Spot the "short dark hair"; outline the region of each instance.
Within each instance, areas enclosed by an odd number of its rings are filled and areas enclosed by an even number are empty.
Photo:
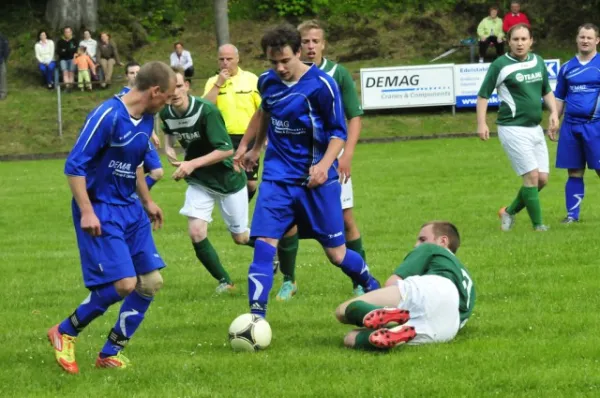
[[[134,61],[131,61],[126,64],[125,69],[126,74],[130,73],[129,72],[129,68],[132,67],[136,66],[140,66],[140,64]]]
[[[174,43],[174,48],[178,46],[176,45],[182,45],[180,46],[184,47],[183,43],[180,41],[178,41]]]
[[[41,29],[38,31],[37,38],[39,41],[40,39],[40,37],[42,33],[45,33],[48,40],[49,38],[50,40],[50,37],[46,29]]]
[[[175,77],[174,73],[168,65],[159,61],[152,61],[143,65],[137,75],[135,83],[135,87],[140,91],[144,91],[156,86],[159,86],[161,92],[166,92],[169,88],[171,82]]]
[[[65,26],[62,28],[62,32],[64,33],[66,29],[70,29],[72,31],[74,30],[70,27],[72,26]]]
[[[530,38],[533,38],[533,35],[532,30],[530,25],[525,23],[518,23],[510,28],[507,33],[507,38],[510,42],[513,32],[517,30],[522,28],[526,29],[529,33]]]
[[[460,245],[460,236],[457,227],[453,224],[447,221],[431,221],[424,224],[421,229],[431,224],[433,233],[435,238],[442,236],[447,236],[449,241],[448,248],[452,253],[456,253]]]
[[[600,37],[600,32],[598,26],[592,23],[585,23],[581,25],[580,25],[577,31],[578,36],[580,32],[583,29],[590,30],[594,30],[596,37]]]
[[[492,5],[489,7],[489,11],[494,10],[499,11],[499,7],[496,5]]]
[[[280,52],[287,46],[289,46],[294,54],[298,53],[300,51],[301,41],[301,36],[299,31],[293,26],[290,24],[286,23],[270,29],[264,34],[261,40],[261,46],[264,53],[266,54],[268,48]]]
[[[86,28],[81,31],[82,33],[82,34],[86,32],[90,33],[91,36],[91,32],[92,33],[90,29]]]

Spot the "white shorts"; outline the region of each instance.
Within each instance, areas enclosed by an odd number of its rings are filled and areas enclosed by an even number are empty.
[[[212,213],[216,201],[221,212],[224,221],[229,231],[236,234],[244,233],[249,230],[248,225],[248,200],[247,187],[245,186],[239,191],[235,193],[227,195],[218,194],[198,185],[189,185],[186,194],[184,206],[180,211],[182,215],[203,220],[209,223],[212,221]]]
[[[416,337],[408,343],[413,345],[429,343],[444,342],[451,340],[456,336],[460,326],[459,305],[459,294],[457,288],[449,279],[435,275],[425,275],[421,276],[414,276],[398,281],[401,298],[398,308],[410,311],[410,319],[405,325],[415,327]]]
[[[345,210],[343,209],[353,208],[353,194],[352,181],[350,177],[345,184],[343,182],[341,185],[341,199],[342,209]]]
[[[537,168],[539,172],[549,173],[549,155],[545,137],[541,126],[531,127],[507,126],[498,126],[498,135],[501,143],[511,162],[511,164],[516,173],[521,176]]]

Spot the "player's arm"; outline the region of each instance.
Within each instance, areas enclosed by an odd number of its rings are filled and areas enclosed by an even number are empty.
[[[558,130],[559,126],[559,119],[557,106],[555,97],[553,92],[549,83],[548,73],[546,68],[544,66],[543,71],[542,91],[544,103],[550,112],[549,118],[548,133],[549,138],[554,141],[556,140],[556,134]]]
[[[211,102],[216,105],[219,91],[220,91],[221,85],[217,85],[217,78],[218,77],[214,76],[211,78],[209,78],[205,86],[204,92],[203,94],[203,98]]]
[[[180,165],[175,148],[175,143],[176,139],[174,135],[165,133],[165,152],[167,156],[169,163],[174,166],[177,167]]]
[[[481,140],[489,140],[489,128],[487,124],[487,108],[489,99],[496,87],[496,83],[499,73],[499,69],[493,64],[490,66],[478,93],[476,108],[477,122],[477,132]]]
[[[362,126],[361,116],[363,115],[363,111],[359,101],[354,82],[351,75],[345,68],[338,66],[342,75],[342,83],[340,87],[345,116],[348,120],[347,127],[347,137],[342,156],[338,160],[338,172],[340,175],[340,182],[345,183],[351,175],[351,164],[360,135]]]
[[[87,190],[87,183],[86,178],[89,164],[105,146],[109,144],[110,136],[113,126],[113,108],[105,105],[101,105],[88,117],[73,148],[67,158],[64,171],[67,176],[70,189],[81,213],[81,229],[95,237],[101,235],[101,226],[92,206]]]
[[[564,111],[565,105],[565,101],[567,100],[568,92],[568,82],[566,78],[566,69],[568,63],[561,67],[557,77],[557,81],[556,88],[554,92],[557,108],[557,112],[558,118],[562,117]]]
[[[154,202],[151,197],[149,189],[147,185],[144,170],[141,164],[136,170],[136,190],[137,194],[147,213],[153,225],[154,230],[161,228],[163,224],[163,214],[161,209]]]

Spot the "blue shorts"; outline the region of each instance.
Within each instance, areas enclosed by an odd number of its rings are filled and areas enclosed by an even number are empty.
[[[60,59],[59,64],[61,71],[69,71],[74,72],[76,68],[76,67],[72,59],[68,59],[70,60],[61,60]]]
[[[320,242],[322,246],[332,248],[345,244],[344,223],[341,202],[341,186],[337,180],[332,180],[316,188],[310,189],[304,186],[290,185],[272,181],[264,181],[260,184],[258,196],[252,222],[251,231],[251,236],[280,239],[295,223],[298,227],[299,237],[303,239],[313,238]]]
[[[152,143],[153,142],[149,142],[150,150],[146,153],[143,166],[144,168],[144,173],[146,174],[153,170],[162,168],[162,164],[158,152]]]
[[[588,123],[574,124],[564,120],[560,130],[557,152],[556,167],[566,169],[584,169],[587,163],[588,168],[597,170],[600,169],[600,121]]]
[[[81,213],[77,204],[73,200],[72,205],[73,219],[79,248],[84,282],[86,287],[89,288],[114,282],[127,277],[135,277],[165,267],[165,263],[159,255],[153,240],[151,224],[149,219],[139,201],[125,206],[114,205],[98,202],[92,204],[96,215],[100,221],[102,232],[100,237],[93,237],[81,229],[80,224]]]

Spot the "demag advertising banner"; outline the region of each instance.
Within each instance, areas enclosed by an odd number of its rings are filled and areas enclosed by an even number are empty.
[[[455,101],[454,86],[454,64],[438,64],[440,65],[376,68],[360,69],[362,106],[365,110],[376,109],[454,105]]]
[[[478,92],[490,65],[489,63],[481,64],[465,64],[455,65],[454,77],[455,81],[456,108],[472,108],[476,107],[477,97]],[[548,72],[549,82],[553,90],[555,89],[560,65],[560,60],[556,59],[545,60],[546,68]],[[499,101],[495,90],[488,103],[491,106],[498,106]]]

